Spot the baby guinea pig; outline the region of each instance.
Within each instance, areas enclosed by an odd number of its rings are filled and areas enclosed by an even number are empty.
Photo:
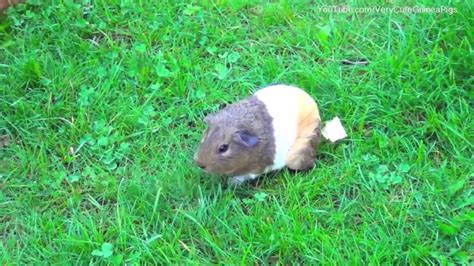
[[[228,181],[232,185],[239,185],[248,179],[254,179],[260,175],[265,173],[287,167],[294,170],[303,170],[313,167],[316,154],[316,149],[321,139],[320,118],[318,107],[312,97],[300,88],[284,85],[273,85],[261,89],[248,98],[235,103],[224,108],[218,112],[207,116],[204,120],[208,125],[194,158],[197,164],[207,172],[224,175],[233,177]]]

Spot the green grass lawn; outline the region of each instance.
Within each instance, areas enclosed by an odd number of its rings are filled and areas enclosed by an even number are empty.
[[[193,3],[172,1],[34,1],[10,9],[0,20],[0,265],[87,263],[221,264],[443,264],[472,262],[474,243],[474,205],[473,27],[473,6],[467,1],[424,1],[418,5],[456,7],[457,13],[426,14],[322,13],[314,1],[197,1]],[[203,117],[223,105],[246,97],[259,87],[276,83],[292,84],[304,88],[317,100],[324,121],[339,115],[350,137],[336,144],[322,143],[314,170],[295,174],[285,170],[264,177],[233,191],[218,177],[205,174],[194,165],[192,158],[204,128]],[[351,6],[413,6],[416,2],[395,1],[391,4],[358,2]],[[368,60],[368,65],[347,65],[342,60]]]

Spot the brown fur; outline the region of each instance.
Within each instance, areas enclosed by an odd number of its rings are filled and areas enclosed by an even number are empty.
[[[302,91],[298,96],[299,107],[297,130],[297,138],[294,144],[290,150],[285,164],[291,169],[296,170],[304,170],[313,167],[316,155],[316,149],[320,141],[320,118],[318,108],[316,103],[309,95]]]
[[[200,146],[196,154],[196,162],[203,167],[207,172],[234,176],[252,174],[258,174],[264,172],[266,167],[273,164],[275,149],[273,136],[272,119],[268,113],[264,104],[257,97],[253,96],[249,98],[233,104],[226,107],[217,113],[207,117],[208,128],[203,138]],[[259,141],[258,145],[254,147],[246,147],[236,142],[234,139],[236,132],[243,132],[247,132],[258,137]],[[229,145],[228,151],[222,154],[218,152],[219,147],[224,144]]]
[[[6,10],[9,6],[13,6],[21,2],[21,0],[0,0],[0,11]]]

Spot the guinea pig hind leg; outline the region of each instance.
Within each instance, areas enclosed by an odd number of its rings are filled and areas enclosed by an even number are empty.
[[[314,165],[316,157],[316,153],[320,140],[320,132],[319,128],[315,129],[312,135],[308,137],[299,137],[291,149],[286,161],[286,166],[293,170],[306,170],[312,168]]]
[[[305,170],[313,167],[314,166],[315,156],[315,152],[314,148],[310,145],[309,144],[307,140],[303,143],[305,144],[301,143],[300,149],[296,150],[293,151],[288,158],[290,159],[286,161],[286,166],[292,170]]]

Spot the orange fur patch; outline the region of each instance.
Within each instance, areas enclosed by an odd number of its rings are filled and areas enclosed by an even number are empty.
[[[310,145],[311,138],[314,134],[314,130],[319,126],[320,122],[320,117],[318,107],[315,101],[310,95],[303,91],[298,91],[298,109],[297,137],[295,142],[289,151],[286,161],[286,164],[291,167],[293,165],[298,165],[300,158],[299,153]]]

